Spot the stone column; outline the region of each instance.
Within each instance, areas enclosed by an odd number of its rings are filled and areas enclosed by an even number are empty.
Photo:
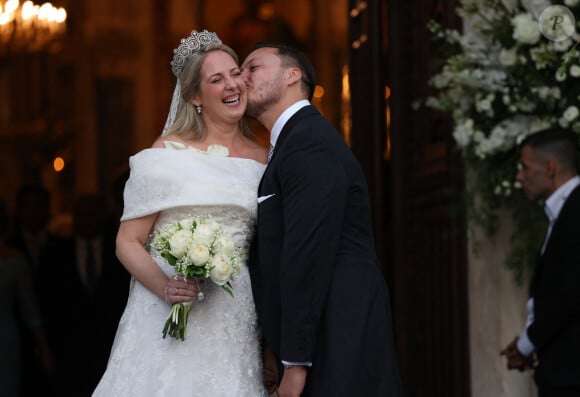
[[[513,273],[505,267],[504,262],[510,247],[509,241],[512,231],[512,226],[509,222],[510,217],[509,213],[501,214],[502,226],[493,240],[489,240],[477,225],[469,224],[468,249],[469,273],[468,278],[469,300],[469,321],[471,384],[472,397],[536,397],[536,391],[531,372],[509,371],[506,366],[506,359],[498,353],[523,330],[526,320],[526,308],[528,280],[524,280],[521,286],[516,283]]]

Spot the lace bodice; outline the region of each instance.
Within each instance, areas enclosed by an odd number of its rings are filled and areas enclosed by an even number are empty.
[[[255,213],[244,208],[233,206],[186,206],[162,211],[154,228],[159,230],[163,225],[191,217],[208,217],[220,225],[225,233],[232,237],[235,245],[241,248],[245,251],[249,243],[248,239],[251,237],[255,221]]]

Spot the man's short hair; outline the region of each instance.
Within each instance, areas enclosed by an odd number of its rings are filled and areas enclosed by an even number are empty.
[[[276,49],[282,61],[282,65],[288,67],[296,67],[300,69],[302,73],[302,84],[306,91],[309,100],[312,100],[313,95],[316,84],[316,79],[314,67],[305,54],[295,48],[284,44],[268,42],[258,42],[252,47],[251,52],[260,48],[272,48]]]
[[[578,169],[578,136],[568,131],[557,128],[552,128],[537,132],[527,136],[520,144],[520,150],[527,145],[534,150],[542,153],[551,155],[565,169],[576,173]]]

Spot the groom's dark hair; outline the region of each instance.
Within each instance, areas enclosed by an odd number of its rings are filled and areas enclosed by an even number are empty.
[[[269,42],[258,42],[251,48],[250,52],[251,52],[260,48],[273,48],[277,50],[279,56],[282,61],[283,66],[288,67],[296,67],[300,69],[302,73],[302,77],[301,82],[304,90],[307,94],[308,99],[312,100],[313,95],[316,84],[316,79],[314,67],[304,53],[293,47],[284,44]]]

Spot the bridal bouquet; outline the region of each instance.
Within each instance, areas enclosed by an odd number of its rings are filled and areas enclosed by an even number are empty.
[[[207,218],[193,217],[171,223],[156,231],[151,239],[150,248],[158,252],[175,269],[175,273],[187,278],[211,279],[214,283],[220,286],[233,297],[232,288],[230,282],[239,269],[240,258],[239,251],[230,236],[226,234],[218,224]],[[189,312],[192,302],[174,303],[163,329],[163,338],[168,334],[174,338],[184,340],[187,321]],[[203,299],[203,295],[200,291],[199,300]]]

